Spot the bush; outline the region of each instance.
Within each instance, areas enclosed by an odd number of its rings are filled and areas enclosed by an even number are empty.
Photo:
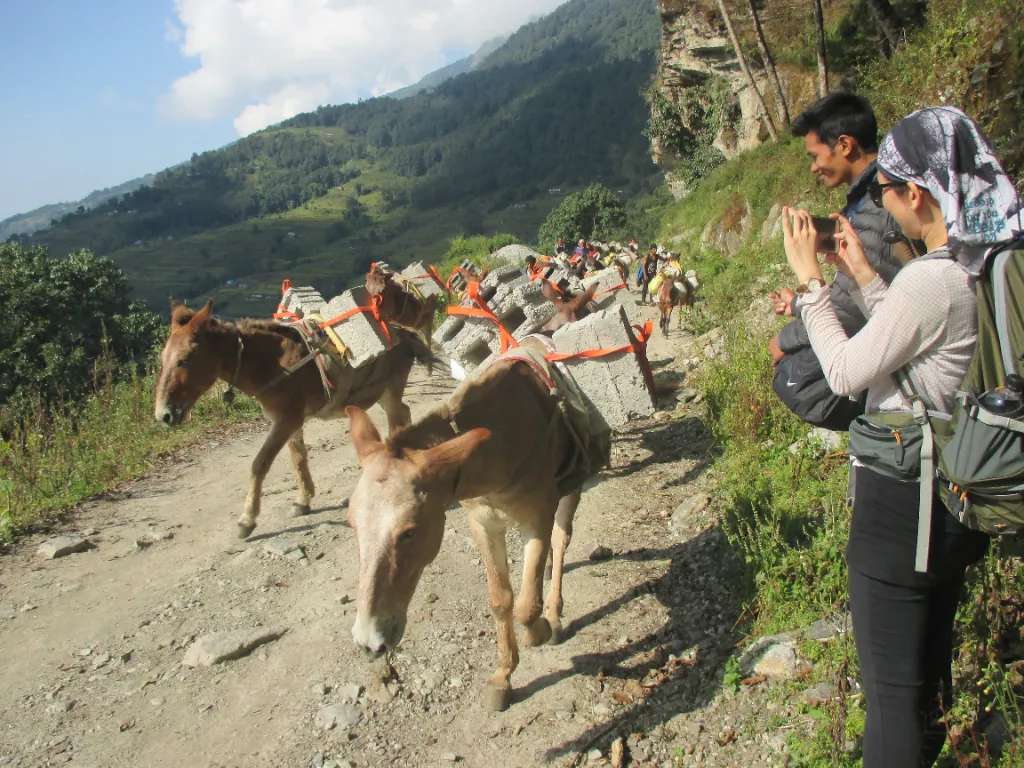
[[[116,366],[143,366],[163,327],[158,317],[140,304],[130,300],[127,280],[123,272],[109,258],[100,258],[85,250],[75,252],[65,259],[51,259],[44,248],[5,244],[0,245],[0,303],[8,315],[0,329],[0,406],[6,405],[6,421],[24,415],[32,402],[41,401],[44,406],[78,397],[93,388],[94,362],[106,355]]]
[[[538,243],[541,250],[554,247],[555,242],[560,238],[572,243],[579,239],[609,239],[616,235],[626,223],[626,210],[622,201],[610,190],[600,184],[592,184],[581,191],[567,195],[545,220],[538,231]]]

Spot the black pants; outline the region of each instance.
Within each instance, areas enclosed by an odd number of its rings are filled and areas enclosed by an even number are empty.
[[[936,499],[934,504],[929,573],[920,575],[913,571],[919,484],[898,482],[859,467],[855,477],[856,499],[848,549],[850,606],[867,708],[863,768],[926,768],[933,765],[946,739],[945,727],[936,721],[952,704],[951,663],[954,619],[967,565],[983,556],[988,538],[964,528]]]

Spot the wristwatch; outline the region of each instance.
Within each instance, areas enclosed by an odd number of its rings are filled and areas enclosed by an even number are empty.
[[[816,291],[824,287],[825,283],[820,278],[812,277],[805,283],[798,286],[794,291],[798,294],[804,294],[809,292]]]

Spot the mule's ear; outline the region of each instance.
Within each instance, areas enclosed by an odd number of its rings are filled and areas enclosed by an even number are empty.
[[[189,321],[189,324],[193,330],[198,330],[211,318],[213,305],[212,299],[210,298],[204,306],[193,315]]]
[[[484,428],[474,428],[432,448],[420,451],[410,452],[410,457],[417,468],[417,478],[421,481],[429,482],[441,479],[454,473],[471,457],[478,447],[491,438],[491,431]]]
[[[360,463],[368,456],[383,448],[383,443],[377,429],[365,411],[355,406],[348,406],[345,410],[349,418],[351,438]]]

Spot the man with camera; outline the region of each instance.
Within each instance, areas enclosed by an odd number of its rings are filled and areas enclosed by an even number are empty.
[[[867,257],[887,285],[912,253],[908,245],[901,240],[891,243],[898,228],[889,214],[870,199],[867,189],[875,177],[878,131],[875,115],[867,99],[850,93],[834,92],[813,103],[797,117],[792,126],[792,133],[803,138],[806,151],[811,160],[810,171],[826,188],[847,187],[847,204],[842,211],[861,238]],[[782,288],[770,294],[776,314],[795,317],[769,344],[773,365],[784,367],[777,372],[776,391],[791,409],[807,421],[832,428],[845,429],[847,409],[841,399],[815,403],[818,398],[836,398],[828,388],[812,350],[806,330],[800,319],[800,294],[813,286],[800,286],[795,290]],[[849,335],[856,333],[867,322],[850,293],[857,287],[841,272],[829,288],[839,321]],[[834,223],[826,219],[819,219],[821,249],[826,250]]]

